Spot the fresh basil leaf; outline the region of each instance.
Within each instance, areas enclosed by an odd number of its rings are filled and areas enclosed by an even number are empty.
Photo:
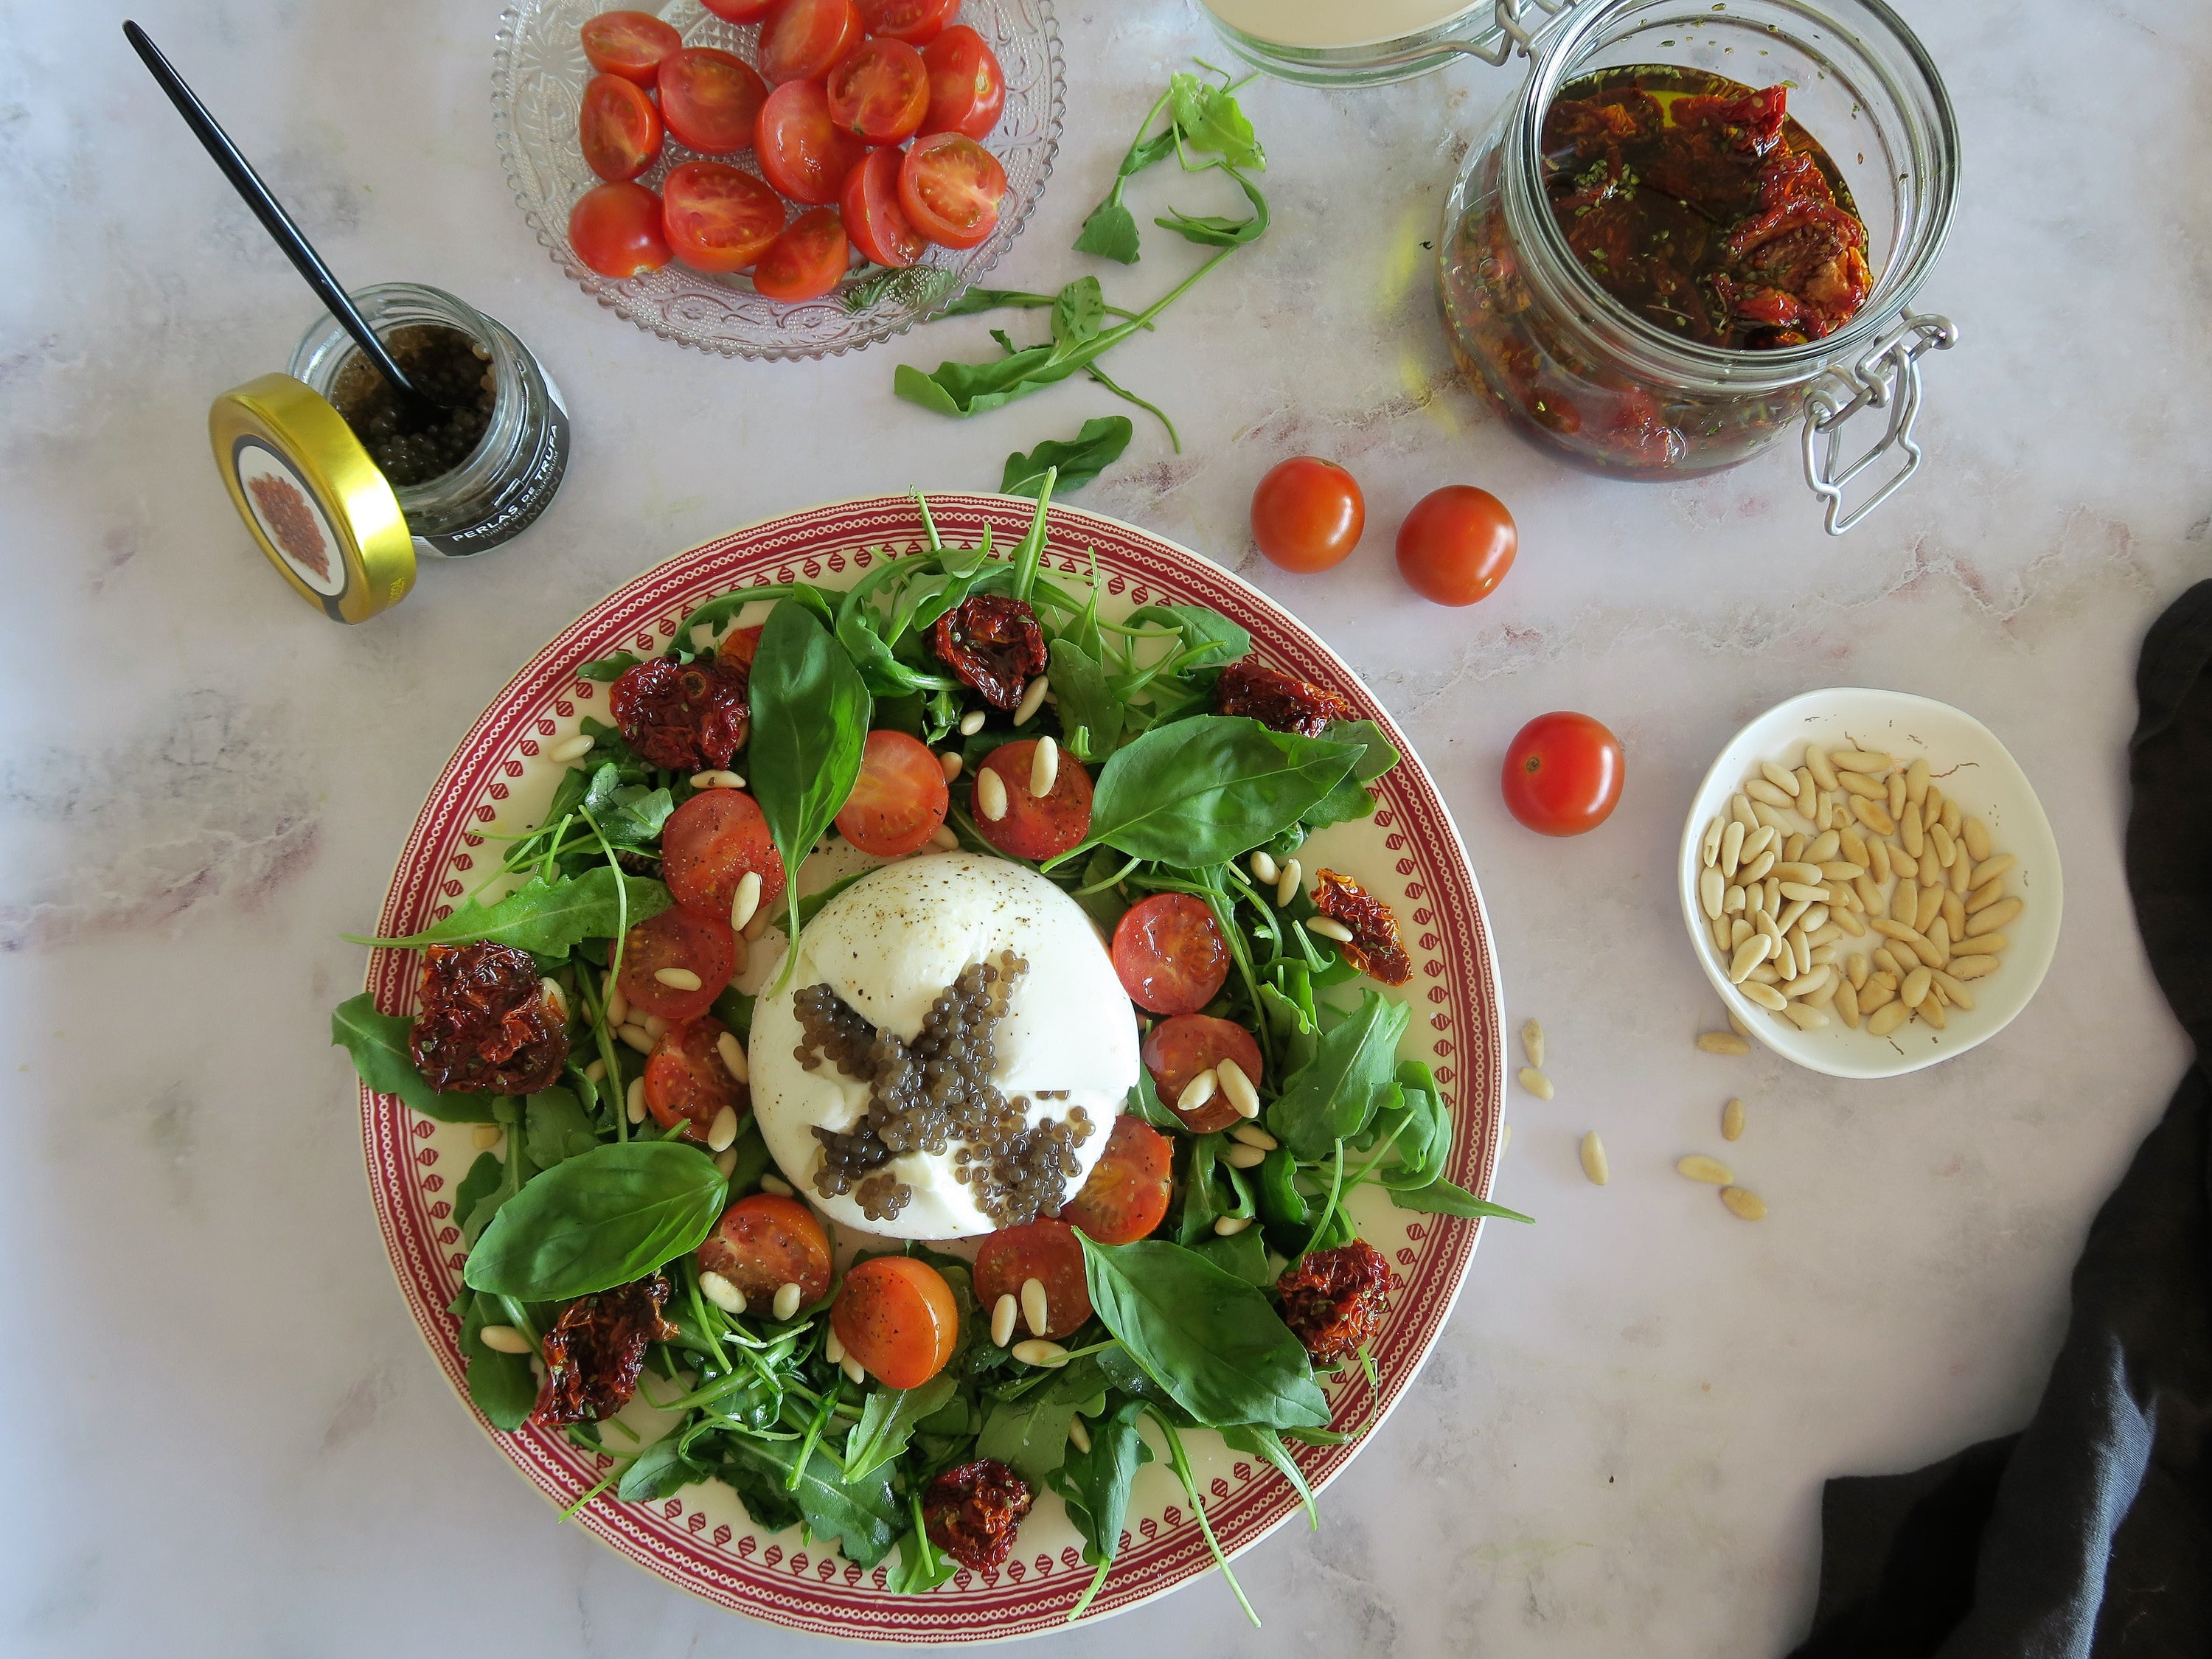
[[[611,939],[620,932],[624,913],[617,901],[618,890],[627,893],[626,921],[631,927],[666,909],[673,901],[665,885],[657,880],[626,876],[619,890],[614,869],[601,864],[579,877],[549,883],[535,877],[490,907],[465,902],[449,916],[422,933],[401,939],[372,939],[346,936],[354,942],[396,949],[488,940],[513,945],[538,956],[560,956],[585,939]]]
[[[1137,263],[1140,256],[1140,234],[1133,213],[1118,199],[1118,195],[1100,203],[1085,222],[1073,246],[1074,250],[1129,264]]]
[[[1216,1266],[1253,1285],[1264,1288],[1273,1284],[1278,1275],[1269,1265],[1267,1246],[1261,1229],[1250,1228],[1231,1236],[1207,1237],[1191,1247]]]
[[[1533,1224],[1534,1218],[1479,1198],[1441,1176],[1407,1191],[1384,1182],[1394,1205],[1404,1210],[1469,1218],[1488,1217]]]
[[[1184,651],[1195,653],[1188,667],[1223,666],[1247,654],[1252,647],[1249,631],[1210,607],[1188,605],[1147,605],[1134,611],[1127,620],[1130,627],[1172,627],[1182,633]]]
[[[1120,744],[1125,706],[1109,688],[1104,672],[1097,659],[1064,636],[1050,645],[1051,683],[1058,699],[1059,715],[1063,731],[1072,734],[1067,746],[1076,760],[1095,765],[1109,757]],[[1079,745],[1072,736],[1079,730],[1084,734]]]
[[[1187,1247],[1194,1247],[1200,1240],[1213,1237],[1213,1223],[1224,1211],[1213,1182],[1218,1152],[1224,1139],[1218,1133],[1194,1136],[1187,1141],[1186,1164],[1182,1182],[1182,1202],[1176,1241]]]
[[[466,1382],[471,1400],[497,1429],[510,1431],[522,1427],[534,1407],[539,1388],[528,1356],[493,1351],[481,1341],[481,1332],[487,1324],[507,1324],[508,1316],[490,1298],[463,1290],[466,1302],[459,1344],[467,1362]]]
[[[620,651],[603,659],[594,659],[577,665],[573,672],[580,678],[602,683],[616,681],[628,670],[644,659],[632,652]]]
[[[687,1457],[681,1449],[682,1435],[674,1432],[647,1447],[625,1469],[617,1486],[617,1497],[626,1502],[655,1501],[672,1496],[678,1490],[706,1479],[709,1472]]]
[[[505,1162],[490,1152],[480,1152],[454,1191],[453,1218],[462,1230],[464,1242],[471,1246],[495,1212],[506,1168]],[[483,1212],[481,1221],[477,1217],[480,1208]]]
[[[1093,1305],[1102,1321],[1152,1380],[1195,1419],[1208,1425],[1252,1423],[1282,1428],[1327,1425],[1330,1408],[1313,1377],[1307,1352],[1259,1290],[1194,1252],[1163,1240],[1145,1240],[1118,1247],[1100,1245],[1079,1232]]]
[[[799,1511],[819,1538],[836,1540],[847,1559],[866,1569],[886,1558],[906,1519],[892,1489],[892,1471],[888,1465],[858,1480],[842,1480],[830,1460],[817,1448],[811,1453],[793,1492]],[[760,1524],[771,1525],[754,1506],[752,1493],[762,1476],[781,1490],[797,1465],[798,1442],[763,1442],[733,1434],[726,1438],[725,1474],[734,1468],[739,1478],[731,1482]]]
[[[1315,1495],[1304,1474],[1289,1454],[1279,1434],[1270,1428],[1241,1424],[1221,1430],[1224,1443],[1231,1449],[1258,1455],[1281,1473],[1297,1492],[1309,1517],[1310,1530],[1319,1530],[1319,1520]]]
[[[960,1564],[948,1554],[930,1546],[918,1526],[909,1530],[899,1543],[899,1560],[890,1571],[888,1587],[896,1594],[912,1595],[927,1593],[950,1581],[961,1568]]]
[[[1255,210],[1248,218],[1236,219],[1218,216],[1194,216],[1170,208],[1170,215],[1155,218],[1155,223],[1198,244],[1219,247],[1239,246],[1260,238],[1269,228],[1270,216],[1265,196],[1232,167],[1224,166],[1219,168],[1238,185]]]
[[[575,1095],[568,1089],[557,1087],[528,1097],[525,1145],[531,1162],[541,1170],[550,1168],[571,1158],[592,1151],[600,1143]]]
[[[538,1170],[525,1144],[522,1103],[509,1097],[497,1097],[491,1101],[495,1120],[505,1129],[505,1158],[483,1154],[456,1193],[455,1218],[459,1221],[464,1242],[471,1249],[501,1207],[513,1199]],[[465,1208],[460,1202],[465,1194],[470,1199]]]
[[[859,775],[872,706],[871,696],[853,663],[815,616],[799,605],[781,605],[769,615],[748,682],[753,719],[748,752],[750,786],[784,861],[794,939],[798,930],[798,868],[844,804]],[[787,952],[785,974],[796,961],[796,949]]]
[[[1133,434],[1133,423],[1125,416],[1108,416],[1088,420],[1073,441],[1044,441],[1028,456],[1017,452],[1006,457],[1000,488],[1002,495],[1034,495],[1048,468],[1059,471],[1057,488],[1063,491],[1078,488],[1096,477],[1122,454]]]
[[[697,1245],[720,1216],[726,1183],[709,1157],[693,1146],[673,1141],[643,1140],[606,1144],[566,1160],[535,1178],[499,1212],[469,1255],[463,1278],[472,1288],[532,1300],[567,1300],[633,1281]]]
[[[1187,149],[1219,155],[1228,167],[1264,171],[1267,164],[1252,125],[1231,92],[1185,71],[1171,76],[1170,94],[1173,119]]]
[[[1332,721],[1325,734],[1330,740],[1360,744],[1363,752],[1350,775],[1304,819],[1306,824],[1314,829],[1372,816],[1376,800],[1365,786],[1395,767],[1401,756],[1373,721],[1363,720],[1356,722]]]
[[[902,1390],[878,1388],[866,1397],[861,1417],[848,1435],[845,1454],[846,1477],[848,1481],[860,1479],[902,1454],[919,1424],[945,1407],[956,1395],[958,1382],[949,1371],[942,1371],[915,1389]]]
[[[1069,1519],[1084,1540],[1083,1559],[1094,1566],[1107,1566],[1116,1555],[1136,1470],[1153,1459],[1136,1425],[1146,1407],[1142,1397],[1127,1397],[1114,1403],[1090,1425],[1091,1448],[1085,1452],[1069,1448],[1061,1464],[1047,1476],[1048,1485],[1063,1498]]]
[[[1069,1424],[1076,1413],[1077,1402],[1053,1399],[1048,1389],[1037,1389],[1017,1401],[992,1403],[974,1449],[977,1456],[997,1458],[1034,1485],[1043,1485],[1060,1466],[1068,1449]]]
[[[1299,1158],[1311,1161],[1328,1156],[1335,1142],[1358,1134],[1397,1086],[1394,1080],[1396,1049],[1411,1018],[1407,1006],[1365,989],[1358,1008],[1320,1036],[1312,1060],[1286,1077],[1279,1097],[1267,1108],[1267,1127]]]
[[[337,1006],[331,1015],[331,1042],[347,1049],[359,1077],[374,1091],[398,1097],[407,1105],[431,1117],[447,1122],[486,1122],[493,1121],[489,1094],[477,1092],[434,1091],[415,1067],[407,1040],[413,1023],[410,1018],[380,1014],[371,994],[364,993]]]
[[[1069,283],[1059,292],[1052,309],[1051,325],[1054,340],[1062,346],[1076,346],[1095,336],[1103,325],[1106,313],[1103,294],[1097,276],[1086,276]]]
[[[1096,787],[1089,846],[1103,842],[1134,855],[1184,869],[1226,863],[1270,839],[1323,799],[1350,769],[1358,753],[1352,746],[1273,731],[1249,717],[1198,715],[1149,731],[1115,752],[1105,764]]]

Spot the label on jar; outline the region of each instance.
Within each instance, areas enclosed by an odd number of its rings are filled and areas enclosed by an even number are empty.
[[[340,606],[351,575],[340,540],[315,493],[289,458],[255,436],[236,440],[230,457],[246,503],[267,546],[276,553],[287,569],[314,592],[328,615],[343,621]]]
[[[551,502],[564,474],[571,445],[571,428],[564,401],[553,379],[540,367],[538,371],[548,396],[549,405],[544,435],[529,467],[504,485],[494,497],[486,514],[475,523],[448,532],[414,538],[417,552],[447,557],[470,557],[505,544],[529,527]]]

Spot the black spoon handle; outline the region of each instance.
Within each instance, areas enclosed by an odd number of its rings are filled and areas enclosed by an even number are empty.
[[[350,297],[227,134],[145,33],[135,21],[122,24],[125,36],[204,147],[296,269],[391,386],[407,397],[421,397],[356,307]]]

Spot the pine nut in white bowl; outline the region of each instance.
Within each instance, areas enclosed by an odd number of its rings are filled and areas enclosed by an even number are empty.
[[[1987,727],[1958,708],[1909,693],[1833,687],[1791,698],[1756,718],[1725,745],[1692,799],[1679,854],[1678,890],[1693,951],[1741,1030],[1791,1062],[1832,1076],[1867,1079],[1902,1076],[1965,1052],[2001,1031],[2035,995],[2055,952],[2063,910],[2063,878],[2056,841],[2039,799],[2016,761]],[[1892,756],[1900,772],[1924,758],[1928,772],[1911,771],[1915,789],[1930,779],[1966,817],[1980,819],[1996,855],[2011,855],[2004,890],[2022,902],[2002,922],[2007,940],[1999,967],[1970,983],[1971,1000],[1940,1010],[1941,1027],[1918,1018],[1893,1026],[1893,1014],[1853,1027],[1838,1016],[1802,1024],[1760,1004],[1730,978],[1730,963],[1717,951],[1701,887],[1705,846],[1714,819],[1726,820],[1748,779],[1764,779],[1765,788],[1748,797],[1759,814],[1778,811],[1760,797],[1782,791],[1761,769],[1762,761],[1780,770],[1806,768],[1808,744],[1829,754]],[[1829,770],[1857,833],[1872,842],[1875,825],[1887,822],[1887,805],[1843,782],[1851,766]],[[1841,975],[1854,954],[1869,954],[1888,941],[1873,930],[1836,940],[1832,976]],[[1828,780],[1802,774],[1824,795]],[[1877,786],[1887,780],[1862,771],[1856,776]]]

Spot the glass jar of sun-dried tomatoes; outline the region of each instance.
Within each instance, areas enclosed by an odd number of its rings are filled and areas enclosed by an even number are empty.
[[[1469,158],[1445,208],[1437,280],[1443,317],[1460,366],[1521,433],[1588,469],[1620,478],[1674,479],[1734,466],[1795,428],[1831,534],[1848,530],[1918,468],[1919,358],[1956,340],[1951,322],[1911,309],[1950,227],[1959,177],[1957,123],[1934,65],[1901,19],[1876,0],[1497,0],[1494,60],[1516,44],[1533,60],[1528,82]],[[1862,453],[1846,461],[1844,427],[1865,410],[1852,446]]]

